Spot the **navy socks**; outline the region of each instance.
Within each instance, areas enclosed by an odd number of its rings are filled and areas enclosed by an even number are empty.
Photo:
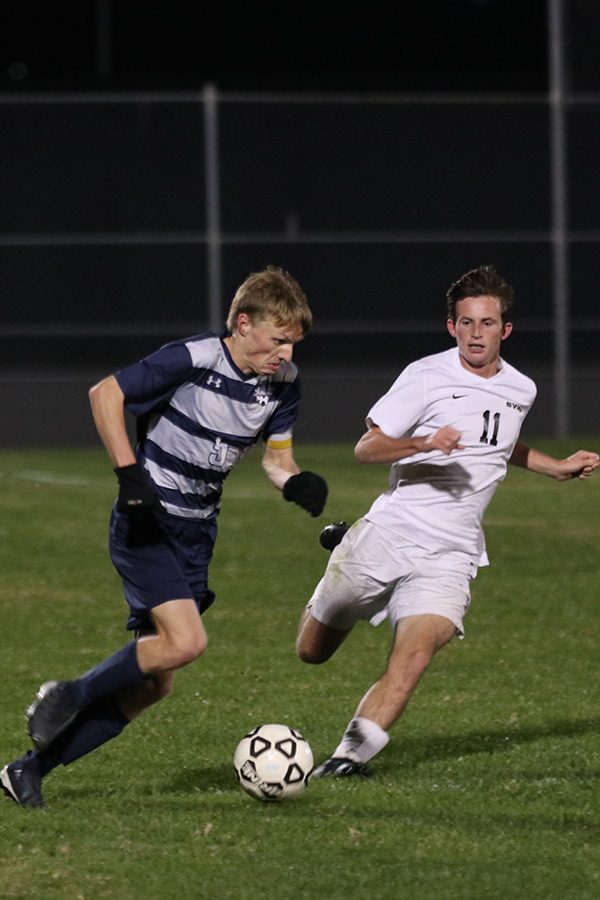
[[[147,677],[140,669],[137,659],[136,642],[132,641],[117,652],[70,683],[74,698],[79,705],[83,707],[95,700],[112,695],[125,688],[141,683]]]
[[[74,723],[44,751],[33,750],[28,759],[36,758],[42,778],[60,764],[67,765],[87,754],[121,733],[129,721],[112,696],[92,703],[78,715]]]
[[[136,642],[132,641],[99,664],[68,684],[74,700],[81,709],[74,722],[43,751],[35,750],[28,752],[26,759],[37,764],[42,778],[60,764],[66,765],[85,755],[120,734],[129,721],[117,704],[114,695],[124,689],[142,683],[147,676],[140,669],[137,659]]]

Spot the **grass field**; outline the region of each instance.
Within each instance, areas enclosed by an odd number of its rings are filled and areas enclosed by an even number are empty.
[[[313,782],[299,799],[278,805],[262,804],[244,795],[234,779],[231,756],[240,738],[252,725],[284,721],[305,733],[319,762],[334,748],[356,702],[382,669],[390,639],[387,627],[359,626],[335,658],[321,668],[302,665],[293,654],[298,617],[327,560],[316,539],[325,521],[357,518],[386,483],[386,467],[355,467],[350,446],[297,447],[300,465],[323,473],[330,482],[331,502],[319,521],[283,501],[264,479],[256,451],[228,480],[212,579],[219,600],[206,616],[210,644],[206,656],[180,673],[172,696],[129,727],[119,739],[72,766],[55,771],[45,783],[45,810],[24,810],[0,797],[0,896],[6,898],[157,900],[197,898],[376,898],[578,900],[600,897],[600,813],[599,604],[600,479],[560,484],[517,470],[511,471],[488,512],[487,533],[492,565],[475,580],[465,642],[455,641],[435,659],[368,781]],[[124,643],[125,604],[106,552],[106,524],[115,484],[107,457],[96,450],[1,452],[0,589],[0,765],[27,748],[23,711],[43,680],[76,676]],[[562,456],[581,445],[544,443],[540,446]]]

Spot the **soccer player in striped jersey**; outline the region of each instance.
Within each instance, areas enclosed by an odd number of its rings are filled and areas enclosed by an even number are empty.
[[[67,765],[119,734],[131,720],[171,691],[175,671],[200,656],[208,643],[202,617],[215,598],[208,584],[208,571],[215,541],[223,484],[230,470],[257,441],[264,440],[262,464],[267,477],[288,501],[294,502],[315,517],[323,512],[328,489],[322,476],[298,468],[292,450],[292,434],[300,397],[299,375],[292,359],[294,348],[311,327],[312,315],[303,290],[285,270],[271,267],[248,277],[237,291],[228,314],[226,334],[207,333],[168,344],[148,357],[108,377],[90,389],[90,400],[97,429],[113,464],[120,488],[110,521],[110,556],[122,580],[129,613],[128,627],[137,638],[76,680],[45,683],[28,710],[28,728],[35,748],[2,769],[0,779],[5,792],[22,806],[42,806],[41,779],[60,763]],[[138,442],[134,451],[126,431],[125,408],[137,417]]]
[[[367,429],[354,450],[358,463],[391,463],[389,489],[375,500],[369,511],[344,534],[302,617],[297,644],[299,657],[309,663],[323,663],[336,651],[359,619],[376,624],[388,617],[394,636],[386,671],[364,696],[333,755],[314,771],[315,777],[368,775],[365,764],[389,742],[389,729],[402,714],[418,682],[436,652],[456,635],[463,636],[463,619],[470,602],[470,581],[487,561],[482,523],[483,515],[510,462],[560,481],[588,477],[600,463],[599,454],[582,450],[561,461],[528,447],[519,440],[520,427],[536,396],[535,383],[500,358],[500,346],[513,330],[508,314],[513,292],[492,266],[482,266],[464,275],[449,288],[447,327],[457,346],[409,365],[367,415]],[[342,534],[342,524],[330,527],[333,533]]]

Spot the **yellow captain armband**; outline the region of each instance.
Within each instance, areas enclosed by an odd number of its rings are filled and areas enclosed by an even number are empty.
[[[292,447],[292,437],[281,439],[273,439],[271,438],[267,439],[266,446],[267,448],[275,450],[284,450],[288,449]]]

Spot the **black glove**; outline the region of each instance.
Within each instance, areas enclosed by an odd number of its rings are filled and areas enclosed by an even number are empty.
[[[285,500],[294,502],[309,512],[312,517],[316,517],[320,515],[324,508],[328,492],[327,483],[321,476],[309,471],[303,471],[298,474],[291,476],[285,483],[283,487],[283,495]]]
[[[331,551],[339,544],[349,528],[348,524],[345,522],[340,522],[338,523],[331,523],[323,528],[319,536],[319,542],[324,549]]]
[[[119,492],[117,502],[117,508],[120,512],[133,513],[152,513],[156,507],[157,501],[156,496],[149,482],[142,466],[138,462],[130,465],[114,468],[119,484]]]

